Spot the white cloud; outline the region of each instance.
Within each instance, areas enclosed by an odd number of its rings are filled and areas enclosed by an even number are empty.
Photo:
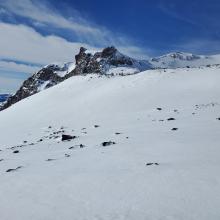
[[[108,30],[103,27],[98,27],[97,25],[91,24],[80,16],[78,12],[72,9],[75,15],[71,18],[67,18],[47,6],[41,1],[21,0],[23,1],[13,0],[0,0],[0,6],[12,13],[16,15],[24,17],[32,20],[34,25],[35,24],[48,25],[53,26],[57,28],[61,28],[70,30],[74,32],[79,36],[83,38],[91,39],[93,41],[97,41],[106,42],[108,38],[109,34]]]
[[[28,73],[33,73],[39,70],[39,67],[35,66],[27,65],[23,64],[19,64],[11,61],[7,62],[9,61],[0,61],[0,71],[4,72],[3,71],[5,70],[8,71],[8,70],[17,72]]]
[[[12,93],[16,91],[22,83],[24,81],[21,79],[8,77],[0,76],[0,93]]]
[[[0,21],[0,60],[12,60],[23,61],[24,63],[39,64],[44,65],[55,62],[63,62],[74,61],[75,55],[79,52],[79,48],[82,46],[90,50],[99,50],[92,45],[99,45],[102,47],[114,45],[115,46],[124,53],[133,57],[144,58],[148,58],[142,49],[134,45],[128,38],[117,33],[113,33],[105,27],[101,27],[86,20],[75,10],[71,9],[73,16],[71,17],[65,17],[58,12],[54,7],[49,7],[47,1],[19,0],[0,0],[0,14],[7,15],[9,19],[15,20],[19,16],[27,19],[34,26],[31,27],[26,24],[15,24],[5,23]],[[0,61],[0,74],[13,72],[14,76],[22,72],[30,74],[38,70],[38,67],[32,65],[20,64],[14,62]],[[50,27],[55,28],[61,31],[69,31],[78,37],[78,42],[71,42],[59,36],[51,35],[44,36],[37,31],[32,27],[39,28],[46,28],[50,32]],[[6,89],[11,82],[14,89],[21,79],[14,80],[10,78],[6,79],[1,76],[0,81],[0,89],[3,84]]]
[[[15,25],[3,23],[0,23],[0,34],[1,38],[0,43],[0,58],[23,61],[33,63],[46,64],[51,63],[56,61],[63,62],[70,61],[74,60],[74,55],[78,53],[79,47],[82,46],[86,47],[90,49],[95,49],[90,46],[86,44],[75,42],[70,42],[60,37],[54,36],[43,36],[37,32],[33,29],[24,25]]]
[[[153,53],[149,48],[148,53],[144,52],[141,48],[134,46],[118,46],[117,49],[126,55],[127,55],[134,58],[140,59],[144,60],[142,59],[149,59],[149,58],[148,54],[152,54]]]
[[[67,30],[71,32],[76,36],[78,36],[78,41],[82,42],[86,42],[90,45],[97,45],[100,47],[104,47],[113,45],[119,48],[119,47],[129,54],[139,57],[145,54],[146,50],[136,46],[134,44],[129,38],[120,33],[116,33],[111,31],[105,27],[95,24],[88,20],[83,18],[78,11],[73,8],[66,10],[71,12],[71,17],[61,15],[52,5],[48,5],[48,1],[36,0],[0,0],[0,6],[10,14],[12,14],[26,18],[36,27],[43,27],[48,29],[49,31],[52,26],[61,30]]]

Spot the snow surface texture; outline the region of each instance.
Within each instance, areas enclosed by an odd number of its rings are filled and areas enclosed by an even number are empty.
[[[94,75],[72,77],[53,87],[21,101],[0,113],[0,214],[1,220],[73,220],[175,220],[220,220],[220,178],[219,174],[220,164],[220,103],[220,70],[216,66],[211,68],[166,70],[149,70],[136,75],[111,77]],[[76,138],[66,142],[61,141],[61,134],[75,135]],[[110,145],[103,147],[101,143],[109,141]]]

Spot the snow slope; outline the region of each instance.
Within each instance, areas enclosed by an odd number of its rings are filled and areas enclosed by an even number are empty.
[[[70,220],[74,219],[81,220],[174,220],[205,220],[209,219],[216,220],[220,219],[220,178],[219,174],[220,164],[220,121],[215,118],[220,117],[220,69],[214,68],[164,70],[150,70],[135,75],[111,77],[94,75],[72,77],[53,87],[21,101],[0,113],[0,159],[4,159],[0,163],[0,206],[1,220]],[[65,134],[76,135],[77,138],[68,142],[61,142],[60,137],[63,130]],[[104,147],[100,145],[105,141],[113,141],[117,144]],[[16,171],[6,172],[6,170],[18,168]],[[159,163],[147,166],[147,163]],[[166,120],[173,117],[177,120]],[[172,128],[179,128],[173,132]],[[19,149],[19,153],[12,152]]]

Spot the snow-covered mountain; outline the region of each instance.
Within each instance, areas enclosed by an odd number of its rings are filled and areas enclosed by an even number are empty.
[[[152,68],[151,64],[147,61],[142,61],[131,58],[119,52],[116,48],[112,47],[108,47],[104,49],[100,52],[91,52],[82,47],[80,50],[79,54],[75,56],[75,62],[63,63],[61,64],[57,63],[48,65],[44,67],[26,80],[24,82],[17,92],[7,100],[7,101],[0,109],[1,110],[5,109],[9,107],[15,103],[21,100],[39,92],[43,90],[51,87],[61,82],[70,77],[77,75],[84,75],[92,73],[96,73],[102,75],[127,75],[137,73]]]
[[[193,68],[197,67],[209,65],[219,65],[220,63],[220,55],[209,56],[197,55],[192,54],[188,53],[178,52],[173,52],[175,53],[170,53],[162,56],[153,58],[149,60],[149,61],[155,69],[156,68],[172,68],[195,67]]]
[[[195,55],[188,53],[178,52],[172,53],[158,57],[152,58],[148,60],[136,60],[121,53],[114,47],[109,47],[105,48],[101,51],[89,51],[81,46],[79,53],[75,57],[75,61],[66,63],[55,63],[47,65],[27,79],[24,82],[17,92],[7,100],[7,102],[0,106],[0,111],[9,107],[19,101],[43,90],[51,87],[73,76],[80,75],[95,74],[113,76],[121,75],[122,76],[134,74],[147,70],[154,69],[161,69],[168,68],[172,69],[188,67],[189,68],[195,68],[205,66],[210,67],[214,65],[220,65],[220,55],[209,56]]]
[[[218,66],[210,67],[148,70],[134,75],[111,77],[98,74],[77,75],[69,78],[49,89],[22,100],[0,113],[0,206],[1,220],[57,220],[61,219],[94,220],[159,220],[163,219],[194,220],[218,220],[220,216],[220,176],[218,175],[220,167],[220,89],[219,85],[220,77],[220,70]],[[62,135],[71,135],[72,140],[62,141]]]

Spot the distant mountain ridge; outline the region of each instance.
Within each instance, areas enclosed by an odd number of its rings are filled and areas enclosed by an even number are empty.
[[[197,55],[189,53],[179,52],[174,52],[162,56],[151,58],[149,61],[154,68],[183,68],[188,67],[193,68],[202,66],[211,65],[220,64],[220,55],[207,56],[201,55]]]

